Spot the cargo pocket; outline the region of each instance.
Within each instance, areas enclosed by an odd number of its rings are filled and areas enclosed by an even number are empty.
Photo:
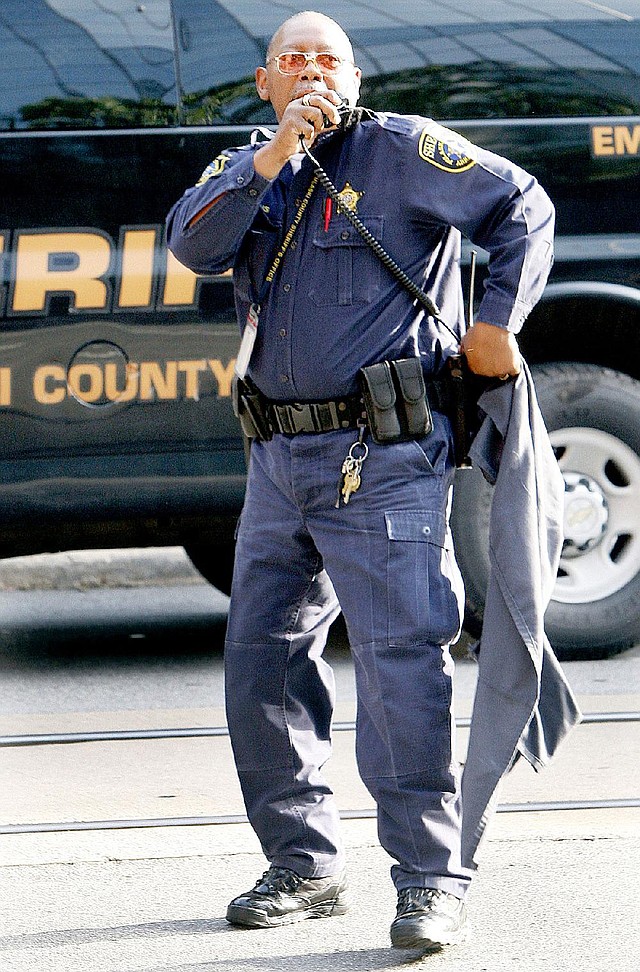
[[[462,602],[458,568],[454,559],[451,538],[444,516],[440,511],[390,511],[385,513],[388,544],[387,572],[388,610],[388,643],[399,647],[426,643],[445,644],[457,637],[461,622]]]
[[[310,299],[318,306],[327,305],[346,306],[356,303],[370,302],[376,298],[380,289],[381,265],[380,261],[343,214],[338,213],[332,219],[328,230],[319,229],[313,237],[313,255],[312,282],[309,292]],[[365,216],[361,220],[377,240],[382,240],[383,216]]]

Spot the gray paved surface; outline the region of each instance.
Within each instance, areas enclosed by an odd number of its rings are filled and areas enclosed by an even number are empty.
[[[497,814],[470,899],[473,934],[468,943],[423,959],[389,948],[388,929],[396,901],[388,874],[391,862],[377,845],[374,820],[342,822],[348,848],[353,907],[347,916],[264,931],[241,931],[228,926],[223,916],[230,897],[251,886],[266,865],[248,825],[0,836],[0,969],[4,972],[291,972],[337,972],[413,968],[469,972],[512,972],[518,970],[552,972],[636,972],[640,950],[640,900],[636,880],[640,865],[640,809]],[[79,565],[76,557],[56,564],[54,573],[37,574],[42,561],[32,559],[30,576],[23,562],[0,565],[0,591],[121,586],[122,578],[118,554],[105,554]],[[633,787],[638,770],[637,756],[621,761],[603,747],[594,728],[592,773],[605,766],[613,771],[617,795]],[[167,554],[166,584],[200,584],[178,550]],[[129,586],[145,585],[158,571],[144,551],[128,578]],[[633,734],[620,726],[621,751],[633,746]],[[545,784],[560,796],[565,775],[560,764],[556,784]],[[1,774],[5,803],[10,803],[11,781]],[[117,792],[120,784],[116,773],[111,784]]]
[[[638,811],[602,811],[530,816],[499,814],[469,903],[474,932],[468,943],[418,961],[410,952],[389,949],[387,930],[394,913],[394,897],[388,876],[389,860],[377,845],[373,821],[343,823],[349,850],[353,908],[345,917],[312,921],[273,930],[243,931],[229,927],[223,917],[229,897],[253,884],[264,862],[246,825],[188,830],[0,837],[3,916],[1,920],[0,967],[7,972],[291,972],[361,972],[409,967],[457,972],[511,972],[515,970],[636,972],[640,948],[637,879],[640,845]]]
[[[105,550],[73,551],[24,557],[0,559],[0,591],[77,589],[84,590],[96,588],[115,587],[121,588],[143,586],[151,582],[155,585],[167,585],[191,583],[201,585],[206,583],[194,568],[181,547],[141,548],[126,550]]]

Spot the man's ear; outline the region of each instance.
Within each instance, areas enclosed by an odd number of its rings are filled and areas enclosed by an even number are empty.
[[[268,77],[266,68],[262,67],[258,67],[256,70],[255,75],[256,90],[260,98],[265,101],[269,101],[270,99],[268,88]]]

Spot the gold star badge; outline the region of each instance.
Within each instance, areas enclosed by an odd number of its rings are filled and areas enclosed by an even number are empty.
[[[340,191],[339,196],[342,202],[347,209],[355,213],[357,210],[357,204],[364,194],[364,192],[359,192],[356,190],[347,181],[344,188]]]

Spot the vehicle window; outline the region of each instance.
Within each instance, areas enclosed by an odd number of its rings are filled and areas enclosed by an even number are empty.
[[[415,112],[442,119],[557,117],[637,114],[640,110],[640,81],[637,52],[640,48],[640,21],[637,17],[637,0],[623,0],[607,5],[575,0],[528,0],[527,4],[487,0],[477,7],[461,0],[402,0],[392,5],[386,0],[355,0],[349,3],[315,0],[312,8],[337,18],[349,32],[364,76],[361,102],[374,109]],[[249,0],[174,0],[185,124],[263,124],[275,121],[271,108],[256,97],[253,78],[256,64],[263,63],[268,39],[286,15],[308,6]]]
[[[254,77],[255,67],[264,62],[268,39],[287,14],[281,6],[276,10],[272,4],[244,2],[217,3],[210,0],[174,0],[180,85],[182,91],[183,121],[189,125],[247,123],[251,124],[272,123],[275,119],[271,107],[260,100],[255,92]]]
[[[5,130],[24,129],[117,128],[174,124],[176,119],[176,93],[170,0],[147,0],[143,3],[132,0],[2,0],[0,8],[0,127]]]
[[[413,45],[423,58],[422,64],[401,64],[393,71],[393,59],[400,61],[400,53],[390,53],[388,44],[368,48],[382,68],[378,73],[369,76],[363,85],[362,100],[372,107],[425,114],[448,119],[552,117],[583,117],[595,115],[630,115],[640,112],[640,81],[637,52],[640,48],[640,22],[604,24],[600,21],[591,20],[580,23],[565,21],[523,25],[488,23],[472,27],[450,26],[438,36],[418,38]]]

